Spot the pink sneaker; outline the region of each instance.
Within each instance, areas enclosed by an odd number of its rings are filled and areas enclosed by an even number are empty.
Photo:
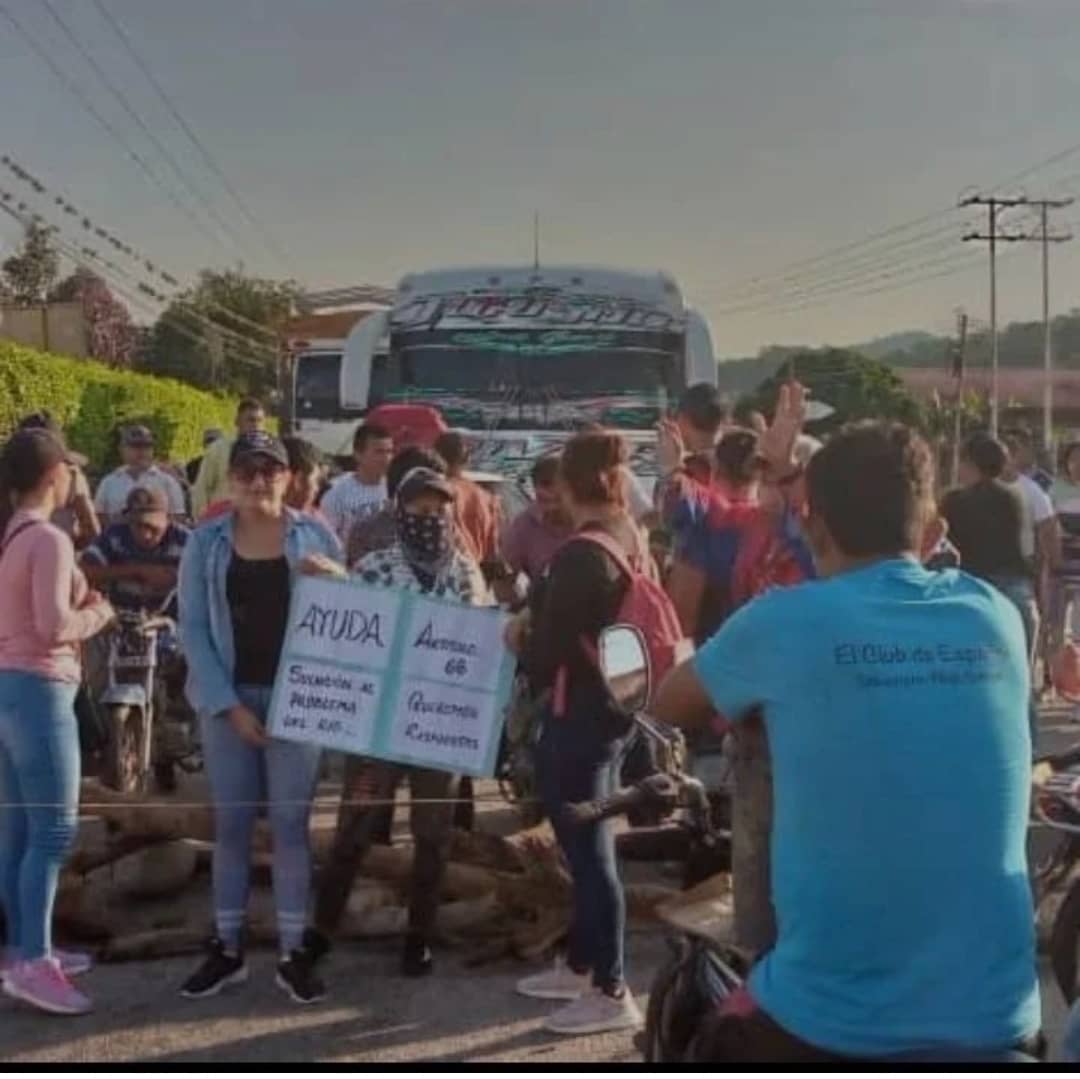
[[[26,962],[19,962],[9,969],[3,977],[2,986],[7,995],[30,1004],[46,1012],[61,1015],[84,1015],[93,1009],[91,1001],[71,984],[55,958],[44,958]]]
[[[69,951],[57,948],[53,948],[52,956],[58,961],[63,972],[68,978],[75,977],[88,973],[93,968],[93,960],[90,955],[82,952]]]
[[[78,976],[88,973],[93,967],[92,957],[86,953],[66,951],[54,947],[53,956],[59,963],[62,971],[69,978]],[[16,961],[5,952],[0,958],[0,977],[2,977],[16,965]]]

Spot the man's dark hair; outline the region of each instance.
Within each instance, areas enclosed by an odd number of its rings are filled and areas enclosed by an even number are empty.
[[[361,452],[372,442],[392,439],[392,433],[388,428],[376,423],[361,423],[354,432],[353,447],[354,451]]]
[[[433,450],[418,446],[412,446],[403,449],[394,456],[388,468],[386,479],[388,497],[393,500],[404,477],[415,468],[427,468],[437,472],[441,475],[445,475],[447,471],[446,462]]]
[[[761,470],[757,455],[759,436],[753,430],[740,429],[728,431],[716,445],[715,454],[715,462],[719,475],[730,484],[744,487],[758,478]]]
[[[284,437],[281,441],[285,447],[289,460],[289,468],[292,472],[306,474],[313,473],[324,464],[323,457],[316,447],[306,440],[295,437]]]
[[[238,402],[236,413],[237,417],[245,413],[255,411],[265,412],[265,410],[261,401],[254,397],[245,397]]]
[[[465,467],[469,459],[469,447],[467,441],[461,433],[456,431],[447,431],[438,436],[434,444],[434,450],[443,459],[450,470],[461,469]]]
[[[17,426],[19,430],[42,429],[55,433],[61,433],[60,425],[52,413],[46,409],[22,417],[19,421]]]
[[[707,383],[699,383],[690,387],[683,393],[677,408],[677,413],[685,417],[695,429],[705,432],[715,432],[730,419],[731,411],[730,404],[717,388]]]
[[[888,556],[919,549],[929,506],[933,499],[934,471],[931,451],[925,440],[905,424],[882,422],[867,422],[845,426],[811,459],[807,471],[807,491],[811,512],[823,520],[839,550],[851,557]]]
[[[1035,443],[1032,434],[1028,430],[1021,428],[1011,428],[1001,433],[1001,438],[1006,447],[1012,452],[1017,447],[1026,447],[1033,448]]]
[[[538,459],[533,465],[531,471],[531,480],[534,488],[538,487],[549,488],[554,484],[558,476],[560,467],[560,460],[558,454],[549,454]]]
[[[963,459],[970,463],[984,479],[991,480],[999,478],[1007,466],[1009,457],[1008,451],[1001,441],[987,433],[977,433],[969,438],[964,444],[961,452]]]

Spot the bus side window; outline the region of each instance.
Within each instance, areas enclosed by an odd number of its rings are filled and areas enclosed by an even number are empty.
[[[296,362],[295,391],[296,419],[332,419],[342,412],[340,387],[342,355],[338,353],[316,353],[298,356]]]

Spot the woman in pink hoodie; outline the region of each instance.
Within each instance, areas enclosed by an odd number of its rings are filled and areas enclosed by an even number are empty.
[[[55,1014],[81,1014],[91,1009],[90,1001],[67,979],[89,966],[86,958],[54,952],[50,929],[58,876],[75,835],[80,777],[80,759],[74,702],[81,676],[79,645],[110,623],[114,611],[101,595],[90,590],[75,562],[72,540],[49,520],[56,508],[65,505],[73,478],[64,442],[53,432],[38,429],[18,431],[0,451],[0,679],[0,902],[6,922],[7,952],[0,970],[5,993]]]

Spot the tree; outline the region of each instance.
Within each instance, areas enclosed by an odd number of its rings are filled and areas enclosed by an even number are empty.
[[[59,273],[59,258],[54,239],[56,228],[44,225],[39,221],[31,221],[26,227],[23,242],[19,251],[6,259],[0,267],[12,299],[18,304],[33,305],[43,304]]]
[[[138,334],[128,310],[112,293],[104,280],[85,267],[81,267],[54,287],[47,298],[54,303],[77,302],[81,304],[88,331],[90,356],[117,366],[132,366]]]
[[[758,411],[768,415],[775,405],[780,385],[792,376],[809,389],[811,399],[830,405],[835,411],[832,415],[811,425],[815,433],[825,433],[848,422],[863,419],[892,419],[922,427],[923,409],[890,366],[850,350],[827,348],[822,350],[799,352],[739,403],[739,412]]]
[[[154,325],[141,367],[149,373],[170,376],[201,387],[238,394],[268,395],[277,387],[277,333],[291,312],[297,289],[294,283],[246,276],[241,270],[214,271],[202,270],[197,285],[170,304]]]

